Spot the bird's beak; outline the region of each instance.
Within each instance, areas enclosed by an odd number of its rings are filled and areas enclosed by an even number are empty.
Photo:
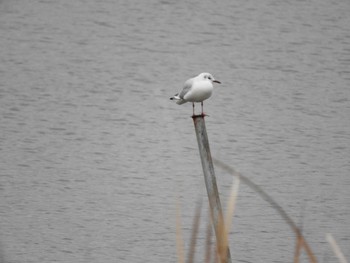
[[[213,82],[220,84],[221,84],[221,82],[217,80],[213,80]]]

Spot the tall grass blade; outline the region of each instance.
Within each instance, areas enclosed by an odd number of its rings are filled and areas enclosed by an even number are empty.
[[[338,259],[340,263],[348,263],[348,262],[345,257],[337,243],[333,237],[329,232],[327,235],[326,233],[326,239],[332,248],[332,249],[334,253]]]

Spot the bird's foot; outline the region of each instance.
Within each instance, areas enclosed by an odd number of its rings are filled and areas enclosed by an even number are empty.
[[[210,116],[202,112],[201,114],[196,114],[198,115],[194,114],[190,117],[194,118],[201,117],[203,118],[207,116],[209,117]]]

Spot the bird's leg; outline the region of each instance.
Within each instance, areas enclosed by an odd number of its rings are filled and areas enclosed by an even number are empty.
[[[192,102],[193,110],[193,116],[195,116],[195,106],[194,102]]]
[[[208,116],[210,115],[205,114],[203,110],[203,104],[205,103],[201,102],[201,109],[202,111],[201,116],[203,117]]]

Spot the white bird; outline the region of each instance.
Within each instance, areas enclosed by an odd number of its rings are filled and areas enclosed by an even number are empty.
[[[187,80],[184,84],[184,86],[181,92],[174,95],[170,100],[176,100],[176,103],[180,105],[188,102],[192,102],[193,110],[193,115],[195,115],[194,110],[195,106],[194,102],[201,102],[202,115],[206,115],[203,112],[203,101],[207,99],[212,95],[213,87],[213,83],[222,83],[219,81],[214,79],[214,77],[209,73],[200,73],[199,75],[193,78]]]

